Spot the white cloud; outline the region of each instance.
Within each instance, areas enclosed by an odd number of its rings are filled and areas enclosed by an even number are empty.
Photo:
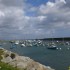
[[[70,25],[70,22],[66,23],[69,25]]]
[[[47,2],[47,6],[52,7],[54,6],[54,3],[52,2]]]
[[[0,17],[4,17],[5,15],[1,10],[0,13]]]
[[[56,29],[55,30],[55,31],[54,35],[57,36],[58,36],[57,33],[58,32],[60,37],[61,34],[61,36],[66,33],[70,31],[69,30],[69,28],[70,26],[68,26],[69,24],[70,19],[69,21],[70,17],[70,4],[69,6],[70,1],[66,0],[68,1],[62,0],[56,0],[55,3],[51,2],[50,3],[48,1],[48,3],[44,4],[41,5],[39,9],[39,13],[42,15],[48,16],[47,17],[47,19],[44,19],[43,24],[42,22],[40,26],[39,24],[40,28],[46,29],[46,31],[48,29],[52,32],[50,29]],[[70,35],[70,34],[68,33],[67,37],[68,36]],[[49,4],[48,6],[47,4],[49,3]],[[61,30],[60,31],[60,29],[61,29]],[[47,32],[48,32],[49,31],[47,31]],[[63,34],[62,35],[62,33],[63,33]]]
[[[38,16],[38,18],[41,22],[42,21],[48,17],[46,16]]]
[[[66,1],[64,0],[55,0],[56,3],[60,3],[61,2],[66,4]]]
[[[48,13],[50,9],[52,9],[54,7],[55,3],[51,2],[47,2],[45,5],[41,5],[39,9],[40,9],[40,12],[44,14]]]
[[[56,0],[55,3],[51,2],[47,2],[47,3],[40,6],[40,8],[39,8],[41,13],[43,14],[47,14],[51,12],[53,12],[58,13],[60,9],[60,13],[61,12],[61,8],[60,7],[63,7],[66,3],[66,1],[64,0]],[[62,8],[62,9],[63,9],[64,8]]]
[[[68,31],[70,30],[68,29],[70,26],[70,10],[69,6],[70,7],[69,3],[70,1],[66,0],[68,1],[62,0],[56,0],[56,2],[50,2],[50,1],[45,4],[43,4],[37,7],[34,7],[30,5],[30,6],[26,4],[23,0],[1,0],[0,3],[0,38],[4,38],[6,39],[11,38],[9,39],[20,38],[38,38],[51,37],[51,33],[53,29],[54,35],[54,36],[58,36],[57,34],[61,34],[59,36],[63,36],[61,35],[63,32],[63,34],[67,32]],[[28,15],[30,11],[32,15],[32,12],[36,14],[36,16],[28,16]]]

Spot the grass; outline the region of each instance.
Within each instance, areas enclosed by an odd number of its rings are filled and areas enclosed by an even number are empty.
[[[2,56],[1,55],[5,54],[3,53],[5,52],[1,49],[0,48],[0,70],[21,70],[19,68],[15,67],[12,66],[6,63],[2,62],[1,63]],[[23,70],[27,70],[25,67]],[[6,56],[8,56],[7,54]],[[14,58],[14,55],[13,56]]]
[[[20,70],[18,68],[14,67],[12,67],[12,66],[2,62],[0,62],[0,70]]]
[[[13,67],[10,65],[6,63],[2,62],[1,61],[2,57],[1,54],[2,56],[4,51],[1,49],[0,50],[0,70],[20,70],[18,68],[14,67]]]
[[[1,54],[2,56],[4,51],[2,49],[1,48],[0,51],[0,62],[2,58]]]
[[[68,70],[70,70],[70,66],[69,65]]]

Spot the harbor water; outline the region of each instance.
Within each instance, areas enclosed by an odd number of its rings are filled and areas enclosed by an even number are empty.
[[[56,50],[51,50],[46,48],[46,46],[42,46],[36,47],[38,46],[26,47],[20,47],[20,45],[15,45],[17,46],[12,49],[9,48],[13,45],[11,43],[7,42],[8,43],[4,43],[1,47],[2,47],[13,52],[18,53],[18,54],[23,56],[27,56],[36,61],[41,63],[42,64],[47,65],[45,66],[49,66],[55,69],[56,70],[68,70],[68,68],[70,65],[70,50],[69,46],[64,45],[60,45],[56,46],[59,48]]]

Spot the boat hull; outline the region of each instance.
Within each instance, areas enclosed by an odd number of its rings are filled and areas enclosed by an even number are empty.
[[[56,50],[58,48],[54,47],[49,47],[46,49]]]

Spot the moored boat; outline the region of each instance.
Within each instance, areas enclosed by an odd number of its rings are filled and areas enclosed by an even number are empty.
[[[56,50],[58,48],[54,45],[52,45],[46,48],[49,49]]]

